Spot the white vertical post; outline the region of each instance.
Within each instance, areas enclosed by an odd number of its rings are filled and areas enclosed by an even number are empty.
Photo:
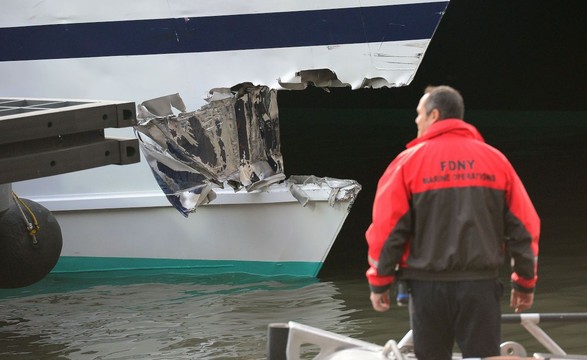
[[[7,184],[0,184],[0,211],[3,211],[9,208],[12,190],[11,182]]]

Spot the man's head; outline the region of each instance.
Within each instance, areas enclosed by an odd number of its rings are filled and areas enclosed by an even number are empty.
[[[462,97],[458,91],[451,87],[447,86],[437,86],[435,87],[427,87],[417,107],[417,114],[416,122],[418,129],[418,137],[422,136],[426,131],[430,125],[437,121],[452,118],[463,119],[464,113],[464,102]]]

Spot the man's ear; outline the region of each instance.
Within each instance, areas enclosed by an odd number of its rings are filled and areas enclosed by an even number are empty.
[[[435,122],[439,120],[440,118],[440,111],[436,108],[434,108],[430,113],[430,115],[432,122]]]

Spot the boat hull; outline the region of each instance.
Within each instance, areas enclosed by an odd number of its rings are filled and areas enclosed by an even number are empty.
[[[205,106],[213,89],[229,88],[245,83],[283,90],[303,89],[310,84],[321,87],[375,88],[405,86],[412,81],[448,4],[447,0],[291,1],[254,0],[192,1],[147,0],[117,1],[70,0],[39,2],[35,0],[22,0],[16,5],[7,6],[0,15],[0,61],[0,97],[79,99],[106,99],[139,102],[168,94],[181,93],[189,110]],[[92,271],[113,269],[146,268],[194,269],[200,272],[245,272],[313,276],[317,274],[347,215],[352,200],[328,202],[333,189],[326,189],[315,199],[311,196],[303,207],[284,184],[282,192],[257,193],[220,196],[213,203],[199,207],[196,213],[184,218],[166,201],[145,160],[137,164],[114,167],[110,166],[15,183],[13,189],[19,196],[39,202],[53,212],[60,224],[63,234],[62,256],[54,271]],[[107,128],[104,133],[109,137],[135,137],[129,129]],[[250,196],[252,200],[223,200]]]
[[[205,104],[204,99],[212,88],[229,87],[245,82],[281,89],[303,88],[310,82],[318,86],[393,87],[407,85],[412,81],[435,30],[448,4],[446,0],[369,0],[319,1],[311,0],[281,1],[201,0],[196,2],[155,0],[108,1],[76,0],[50,1],[40,4],[35,0],[21,0],[17,6],[8,6],[0,15],[0,73],[2,77],[0,96],[106,99],[140,102],[166,94],[179,93],[184,95],[188,109],[195,109]],[[322,84],[324,74],[304,80],[301,71],[329,69],[337,81],[327,81]]]
[[[200,206],[197,211],[186,218],[180,215],[160,193],[143,193],[127,194],[108,199],[103,196],[29,197],[52,211],[62,228],[63,246],[61,256],[53,272],[67,272],[145,269],[166,269],[179,272],[196,272],[202,274],[235,273],[250,273],[262,275],[316,276],[345,220],[353,199],[332,202],[332,189],[325,185],[312,184],[300,187],[307,200],[305,206],[292,195],[289,183],[272,185],[268,191],[238,192],[227,190],[216,191],[217,197],[212,203]]]

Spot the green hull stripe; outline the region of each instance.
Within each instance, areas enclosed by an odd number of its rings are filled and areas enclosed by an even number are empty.
[[[175,273],[210,274],[243,273],[271,276],[282,275],[316,277],[323,263],[313,262],[274,262],[252,261],[214,260],[193,260],[171,259],[137,258],[99,257],[80,257],[62,256],[52,271],[52,273],[90,272],[136,270],[169,270]]]

